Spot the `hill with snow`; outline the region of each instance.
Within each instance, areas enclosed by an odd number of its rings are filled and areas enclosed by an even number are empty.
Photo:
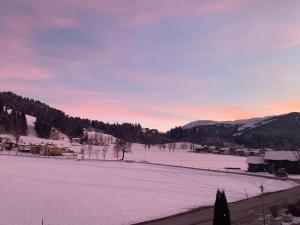
[[[241,144],[248,147],[259,148],[270,148],[282,150],[292,150],[300,147],[300,113],[295,112],[276,116],[271,116],[260,118],[255,118],[243,120],[229,121],[205,121],[201,120],[192,122],[183,126],[181,132],[183,137],[187,137],[186,139],[190,141],[195,140],[203,143],[207,142],[224,143]],[[179,131],[176,131],[177,137]]]
[[[184,129],[189,129],[195,127],[201,126],[216,125],[223,125],[236,126],[238,131],[241,131],[248,128],[249,129],[256,127],[260,125],[266,124],[273,121],[277,119],[278,116],[266,116],[268,117],[256,118],[246,119],[242,120],[226,121],[218,121],[204,120],[200,120],[192,122],[189,123],[183,126]]]

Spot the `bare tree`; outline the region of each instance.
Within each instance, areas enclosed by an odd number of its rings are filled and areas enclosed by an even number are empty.
[[[92,150],[92,145],[88,145],[87,153],[89,157],[89,161],[91,158],[92,152],[93,148]]]
[[[92,140],[94,145],[98,145],[98,135],[99,137],[98,133],[95,133],[93,136],[93,140]]]
[[[96,160],[98,160],[99,159],[100,149],[97,148],[93,151],[95,152]]]
[[[131,146],[132,144],[121,139],[117,139],[115,144],[114,147],[114,154],[117,159],[118,160],[121,153],[122,153],[122,157],[121,160],[124,160],[125,154],[126,152],[130,152],[131,150]]]
[[[166,148],[166,144],[163,144],[162,146],[163,150],[164,152]]]
[[[108,150],[107,146],[106,148],[105,146],[102,150],[102,155],[104,160],[106,160],[106,157]]]
[[[177,147],[175,142],[174,144],[173,142],[172,147],[173,153]]]
[[[294,152],[295,157],[298,162],[298,169],[300,172],[300,149],[298,149],[295,151]]]
[[[99,141],[100,145],[104,146],[102,145],[104,145],[104,141],[103,136],[101,133],[99,136]]]
[[[159,144],[158,147],[159,147],[159,151],[163,150],[162,149],[162,144]]]
[[[83,145],[82,144],[80,154],[84,155],[83,156],[83,160],[84,159],[85,151],[85,146]]]
[[[182,142],[180,147],[182,148],[180,149],[186,149],[187,147],[187,143],[186,142]]]
[[[172,143],[168,143],[168,147],[169,153],[171,151],[172,147]]]
[[[195,144],[191,143],[190,148],[191,150],[195,150]]]

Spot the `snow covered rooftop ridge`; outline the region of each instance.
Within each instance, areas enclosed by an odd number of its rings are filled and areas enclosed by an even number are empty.
[[[22,143],[28,145],[36,145],[51,144],[55,145],[59,147],[70,147],[70,141],[68,140],[56,140],[46,139],[30,136],[20,136],[19,143]]]
[[[225,125],[238,126],[238,131],[241,131],[247,128],[253,128],[257,126],[269,123],[277,119],[279,117],[277,116],[266,116],[268,117],[256,118],[246,119],[230,121],[218,121],[204,120],[200,120],[189,123],[183,126],[184,129],[187,129],[192,128],[198,126],[217,125]]]
[[[262,156],[248,156],[247,161],[246,159],[246,163],[251,164],[264,164],[264,157]]]
[[[264,159],[267,160],[281,160],[296,161],[300,161],[300,151],[266,151]]]

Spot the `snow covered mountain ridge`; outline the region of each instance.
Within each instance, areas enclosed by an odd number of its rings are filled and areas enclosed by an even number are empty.
[[[238,126],[237,130],[240,131],[241,131],[248,128],[250,129],[256,127],[260,125],[266,124],[276,120],[280,116],[266,116],[268,117],[257,118],[253,118],[240,120],[228,121],[220,121],[202,120],[194,121],[187,124],[182,127],[185,129],[189,129],[195,127],[201,126],[216,125],[223,125],[234,126]],[[282,116],[284,115],[279,115]]]

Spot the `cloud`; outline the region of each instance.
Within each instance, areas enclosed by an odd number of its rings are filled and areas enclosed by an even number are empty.
[[[268,23],[254,20],[256,21],[245,22],[243,21],[228,24],[219,30],[213,33],[206,40],[208,47],[214,50],[220,50],[234,53],[235,54],[247,53],[260,52],[265,52],[267,51],[272,52],[287,48],[289,48],[300,45],[300,30],[299,26],[284,24]]]
[[[233,1],[209,1],[175,0],[167,0],[163,1],[157,0],[151,0],[146,1],[139,1],[139,4],[137,4],[137,11],[133,17],[132,15],[131,24],[134,25],[139,25],[139,26],[148,24],[155,23],[161,20],[175,18],[186,18],[199,17],[209,15],[215,13],[230,11],[234,9],[238,4]]]
[[[10,67],[4,68],[0,68],[0,79],[3,78],[12,78],[16,79],[16,78],[28,80],[47,80],[52,79],[55,77],[54,76],[44,69],[43,69],[29,65],[13,65]]]
[[[300,112],[300,101],[298,100],[288,100],[284,101],[274,102],[268,105],[268,109],[269,111],[274,113],[275,111],[278,114],[282,114],[292,112]]]
[[[54,0],[50,1],[28,0],[4,0],[0,9],[0,73],[1,89],[7,88],[60,107],[68,113],[108,121],[139,121],[147,126],[153,125],[165,130],[170,127],[201,119],[229,120],[260,116],[297,108],[297,103],[290,100],[289,95],[295,94],[299,85],[298,68],[291,63],[299,56],[288,53],[290,49],[297,49],[300,43],[299,15],[296,4],[277,3],[271,4],[256,0],[250,1],[220,0],[129,0]],[[286,50],[285,54],[275,55],[282,50]],[[281,102],[276,106],[275,101]]]

